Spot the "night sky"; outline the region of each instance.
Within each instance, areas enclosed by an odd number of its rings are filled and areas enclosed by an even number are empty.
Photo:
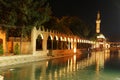
[[[50,5],[52,9],[52,15],[57,16],[55,17],[68,16],[77,16],[81,19],[87,23],[91,25],[96,26],[96,17],[98,10],[100,11],[101,15],[101,33],[103,33],[108,40],[111,41],[120,41],[120,0],[50,0]]]

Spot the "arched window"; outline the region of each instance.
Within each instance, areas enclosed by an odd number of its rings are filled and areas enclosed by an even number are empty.
[[[57,49],[58,42],[57,41],[56,37],[54,37],[53,42],[53,48],[54,50]]]
[[[71,50],[71,42],[69,42],[69,47]]]
[[[77,49],[79,49],[80,45],[78,41],[77,44]]]
[[[48,50],[52,49],[52,40],[50,36],[49,36],[47,40],[47,49],[50,49]]]
[[[61,39],[59,37],[58,42],[58,49],[61,49]]]
[[[68,39],[67,41],[66,37],[64,37],[63,44],[63,49],[68,49]]]
[[[37,39],[36,40],[36,50],[42,50],[43,48],[42,47],[42,43],[43,41],[41,35],[38,35]]]

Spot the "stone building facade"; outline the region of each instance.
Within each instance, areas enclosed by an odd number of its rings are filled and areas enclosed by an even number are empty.
[[[14,54],[15,50],[16,43],[18,46],[18,50],[20,53],[18,54],[26,54],[41,55],[41,56],[44,55],[54,55],[58,53],[58,52],[62,54],[63,53],[65,52],[63,51],[71,52],[75,52],[79,49],[85,48],[89,48],[93,46],[95,42],[83,39],[80,38],[80,37],[73,35],[68,35],[60,33],[59,32],[46,29],[45,30],[43,26],[42,26],[38,29],[36,29],[36,27],[33,28],[31,32],[31,40],[28,40],[24,38],[22,39],[22,43],[19,37],[9,37],[8,41],[6,41],[6,33],[4,31],[0,30],[0,40],[2,40],[1,45],[2,43],[3,47],[4,54],[8,53],[9,54]]]

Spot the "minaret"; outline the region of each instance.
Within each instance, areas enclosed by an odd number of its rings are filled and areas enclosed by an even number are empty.
[[[97,34],[100,33],[100,25],[101,21],[100,18],[100,14],[99,10],[97,14],[96,27],[96,32]]]

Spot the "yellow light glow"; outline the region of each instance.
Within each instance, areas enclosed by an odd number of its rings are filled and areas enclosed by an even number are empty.
[[[76,38],[74,38],[74,42],[76,42]]]
[[[83,43],[85,43],[85,40],[83,40]]]
[[[76,62],[76,55],[73,56],[74,62],[75,64]]]
[[[96,43],[96,48],[99,48],[99,43]]]
[[[46,67],[48,67],[48,61],[46,61]]]
[[[97,38],[101,38],[105,39],[105,36],[102,34],[101,34],[97,36]]]
[[[81,40],[81,43],[83,43],[83,40]]]
[[[70,38],[68,38],[68,42],[70,42]]]
[[[80,42],[78,38],[77,42]]]
[[[0,75],[0,80],[3,80],[4,78],[4,76]]]
[[[56,40],[58,40],[58,36],[54,36],[56,37]]]
[[[74,48],[74,53],[76,53],[76,48]]]
[[[53,40],[53,37],[50,35],[51,40]]]
[[[71,37],[71,42],[73,42],[73,39]]]
[[[64,41],[67,41],[66,38],[67,37],[64,37]]]
[[[82,42],[81,38],[80,40],[80,44]]]
[[[61,36],[60,38],[61,42],[63,40]]]
[[[40,34],[42,39],[43,39],[43,35],[41,34]]]

